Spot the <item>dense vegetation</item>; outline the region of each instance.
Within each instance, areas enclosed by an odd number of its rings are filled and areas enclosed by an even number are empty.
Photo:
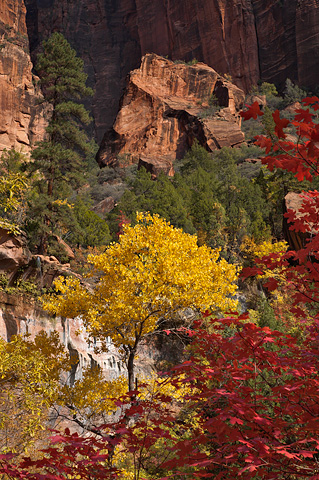
[[[15,233],[25,230],[32,252],[56,254],[61,261],[68,260],[59,238],[87,253],[89,247],[103,246],[104,252],[88,256],[91,278],[87,284],[73,277],[57,281],[57,293],[46,297],[43,304],[51,313],[69,317],[81,316],[93,343],[101,351],[109,349],[111,338],[129,375],[108,382],[93,362],[77,380],[72,373],[77,360],[67,356],[56,335],[39,334],[34,341],[15,336],[10,343],[0,341],[0,476],[5,479],[132,479],[197,478],[232,479],[240,475],[245,479],[318,479],[318,431],[318,246],[317,233],[319,202],[318,183],[319,98],[313,96],[282,119],[279,110],[304,97],[304,92],[287,81],[283,98],[279,96],[274,85],[263,84],[252,93],[266,96],[267,105],[262,112],[257,101],[242,114],[249,142],[240,149],[223,149],[211,155],[196,143],[177,165],[174,179],[161,175],[154,181],[144,169],[105,169],[98,173],[91,162],[94,149],[84,129],[89,119],[81,100],[88,91],[82,62],[60,34],[55,34],[45,43],[38,63],[45,99],[51,103],[53,115],[47,130],[47,138],[33,151],[31,162],[11,150],[2,156],[0,185],[1,225]],[[167,364],[167,373],[149,372],[145,378],[136,368],[137,356],[145,350],[153,353],[158,338],[174,347],[173,335],[185,346],[182,365]],[[288,211],[288,217],[297,232],[307,233],[310,239],[299,252],[289,252],[281,241],[282,205],[286,192],[305,190],[302,219]],[[48,444],[48,423],[52,412],[85,431],[84,437],[65,431],[54,436],[48,449],[40,453],[36,443]],[[248,293],[255,292],[248,313],[231,312],[224,318],[225,311],[236,308],[237,273],[242,266]],[[111,194],[117,204],[109,214],[98,216],[91,207]],[[257,145],[250,144],[250,137],[258,134]]]

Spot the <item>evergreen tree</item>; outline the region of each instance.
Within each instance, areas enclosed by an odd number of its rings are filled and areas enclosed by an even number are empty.
[[[170,221],[170,223],[176,227],[181,228],[188,233],[196,233],[191,221],[188,217],[188,213],[183,202],[183,198],[179,193],[170,179],[161,172],[155,182],[151,178],[151,174],[143,168],[137,172],[135,179],[128,184],[129,189],[126,190],[114,211],[109,215],[109,219],[114,226],[118,224],[118,217],[121,211],[134,223],[137,211],[147,211],[158,214],[164,218]]]
[[[38,173],[31,201],[32,221],[29,226],[29,230],[34,232],[39,239],[38,248],[39,253],[46,253],[47,249],[48,236],[72,216],[72,210],[66,201],[71,188],[79,187],[84,155],[90,152],[92,145],[83,127],[89,124],[91,120],[88,112],[80,101],[83,96],[92,95],[93,91],[85,85],[87,76],[83,70],[83,62],[76,54],[62,34],[54,33],[43,45],[43,52],[39,55],[36,68],[39,75],[45,100],[52,105],[52,115],[46,130],[46,138],[38,144],[32,155],[31,170]]]

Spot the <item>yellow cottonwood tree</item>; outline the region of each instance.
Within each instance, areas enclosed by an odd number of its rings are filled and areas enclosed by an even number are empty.
[[[157,215],[138,213],[137,218],[138,223],[134,226],[126,225],[118,243],[111,244],[103,254],[89,257],[95,274],[100,272],[99,280],[92,290],[86,289],[76,278],[58,279],[55,285],[60,294],[48,297],[44,303],[45,308],[53,313],[67,317],[81,316],[89,334],[103,341],[109,336],[122,354],[127,368],[129,389],[134,390],[134,361],[139,343],[148,335],[155,331],[160,320],[169,318],[176,312],[191,308],[197,311],[209,309],[223,311],[235,307],[236,303],[232,297],[236,290],[236,267],[219,258],[219,250],[213,250],[205,245],[198,246],[196,237],[175,228]]]

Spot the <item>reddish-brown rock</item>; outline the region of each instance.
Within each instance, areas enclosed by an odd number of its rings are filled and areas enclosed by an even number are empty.
[[[26,246],[25,239],[21,236],[11,234],[5,229],[0,227],[0,275],[5,275],[9,277],[16,273],[19,268],[28,264],[31,258],[31,254]]]
[[[158,0],[154,2],[147,0],[118,0],[114,2],[105,2],[101,0],[25,0],[28,12],[27,19],[32,51],[36,52],[40,42],[53,31],[61,31],[84,60],[90,83],[96,90],[92,106],[98,142],[112,125],[118,110],[118,103],[125,85],[125,76],[139,65],[141,56],[153,52],[175,60],[179,59],[188,61],[194,58],[207,64],[220,73],[231,75],[234,83],[247,91],[260,77],[263,81],[274,82],[282,87],[287,77],[303,86],[314,86],[318,84],[319,66],[318,46],[319,42],[319,0]]]
[[[235,84],[248,90],[259,78],[258,47],[256,38],[255,21],[251,0],[176,0],[172,1],[162,0],[153,1],[145,0],[118,0],[114,2],[107,2],[100,0],[25,0],[28,12],[27,21],[32,51],[36,54],[40,42],[54,31],[61,31],[84,60],[90,84],[95,90],[92,106],[97,140],[101,140],[105,132],[112,126],[118,110],[119,100],[125,86],[125,78],[128,73],[139,66],[142,56],[152,52],[172,59],[189,61],[195,58],[209,65],[220,73],[231,75]]]
[[[32,255],[27,246],[25,238],[21,235],[8,232],[5,228],[0,228],[0,275],[4,275],[7,279],[9,286],[14,285],[19,280],[26,280],[31,281],[41,287],[51,287],[53,282],[56,277],[62,275],[66,276],[71,275],[70,264],[61,264],[54,256]],[[74,253],[67,244],[57,237],[58,240],[65,250],[70,259],[74,258]]]
[[[174,171],[172,159],[170,157],[166,158],[163,156],[158,159],[156,158],[141,156],[138,163],[138,168],[144,168],[147,172],[151,173],[152,178],[155,179],[160,173],[164,173],[166,175],[170,177],[174,176]]]
[[[113,197],[109,196],[108,196],[97,204],[97,205],[94,206],[94,210],[97,214],[104,215],[107,213],[109,213],[114,208],[115,204]]]
[[[23,0],[0,0],[0,128],[0,153],[4,148],[9,149],[13,147],[18,151],[29,153],[31,145],[43,138],[46,122],[45,116],[49,113],[43,106],[39,104],[40,94],[33,84],[32,67],[29,52],[29,45],[25,20],[26,9]]]
[[[151,53],[143,57],[140,68],[131,72],[125,94],[113,128],[105,137],[98,155],[99,165],[115,165],[123,156],[136,163],[153,165],[152,169],[162,170],[172,175],[172,162],[177,158],[181,158],[196,139],[206,148],[211,151],[226,146],[236,146],[244,141],[244,136],[240,129],[240,118],[237,112],[243,104],[244,92],[219,75],[213,69],[202,63],[194,65],[177,64],[163,57]],[[209,104],[217,100],[220,110]]]
[[[265,81],[275,83],[282,87],[287,77],[303,86],[314,87],[318,85],[319,65],[318,47],[319,43],[319,0],[256,0],[252,2],[256,23],[256,29],[259,52],[260,77]]]

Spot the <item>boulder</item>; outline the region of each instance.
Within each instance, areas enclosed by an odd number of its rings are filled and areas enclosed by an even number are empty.
[[[25,236],[9,232],[5,228],[0,228],[0,274],[6,277],[8,282],[8,286],[14,285],[18,280],[31,281],[39,286],[39,288],[51,286],[55,278],[61,275],[66,276],[71,275],[75,275],[70,269],[70,264],[60,264],[57,258],[53,256],[37,255],[32,255],[27,246]],[[67,244],[60,239],[64,247],[69,254],[70,258],[74,258],[74,253]]]
[[[175,159],[182,158],[195,139],[210,151],[227,146],[240,145],[245,139],[240,127],[241,120],[238,111],[242,107],[245,95],[243,91],[221,76],[210,67],[202,63],[191,65],[176,63],[154,54],[148,54],[143,57],[140,68],[131,72],[126,90],[122,100],[120,109],[112,129],[105,136],[97,156],[100,166],[114,166],[118,164],[118,159],[125,155],[132,162],[149,165],[152,158],[152,169],[159,168],[171,174],[171,165]]]
[[[96,205],[94,206],[94,210],[97,214],[104,215],[112,211],[115,205],[115,201],[114,201],[113,197],[110,196],[104,199]]]
[[[171,177],[174,176],[174,170],[172,160],[163,156],[155,158],[144,156],[139,159],[138,168],[144,168],[147,172],[151,173],[152,178],[156,178],[160,173],[164,173],[166,175]]]
[[[15,275],[19,268],[25,266],[31,259],[31,254],[26,246],[25,238],[21,235],[15,235],[9,232],[5,229],[0,227],[0,275],[5,275],[11,277]]]

